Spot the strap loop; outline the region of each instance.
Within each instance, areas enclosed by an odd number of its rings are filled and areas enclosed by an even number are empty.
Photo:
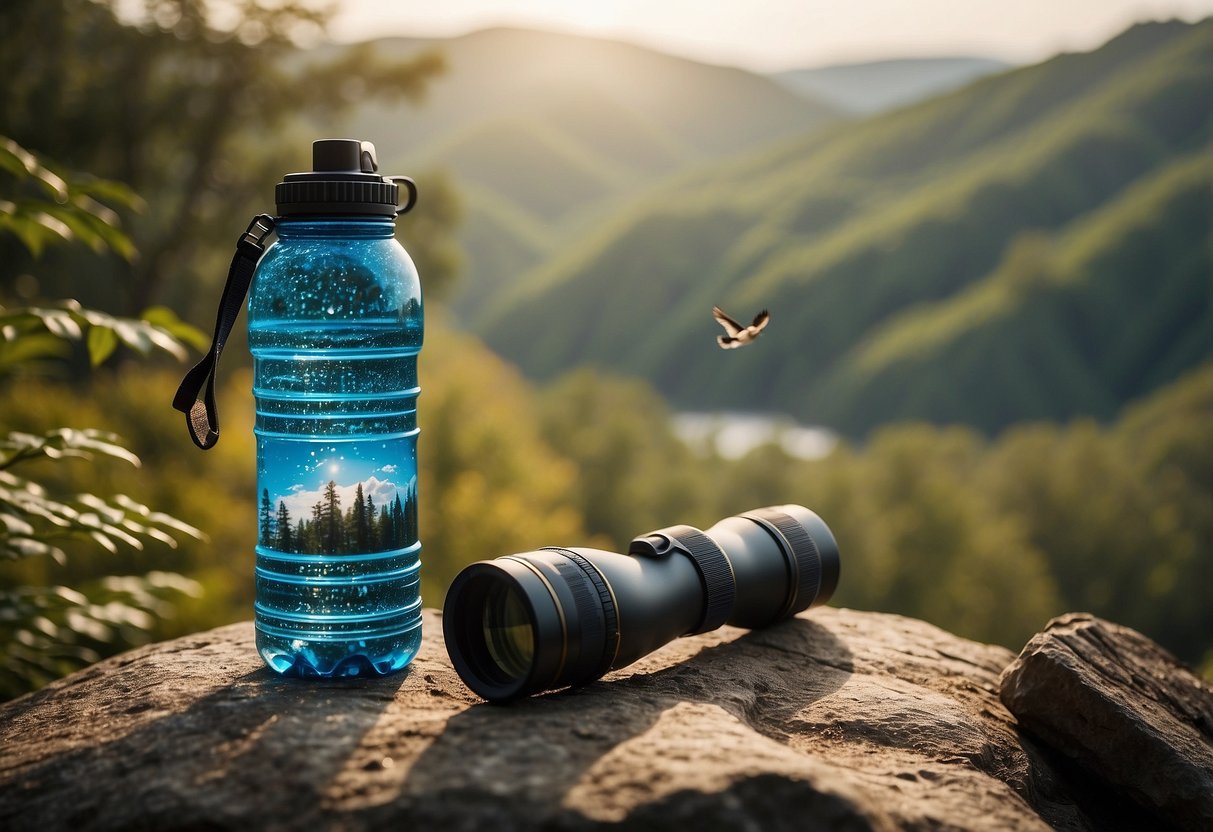
[[[191,438],[200,449],[208,450],[218,442],[219,426],[214,388],[217,366],[223,349],[243,305],[257,264],[265,249],[264,239],[274,230],[277,221],[264,213],[255,217],[239,239],[219,305],[213,339],[209,351],[185,376],[174,397],[173,407],[186,415],[186,424]],[[198,398],[205,385],[203,399]]]

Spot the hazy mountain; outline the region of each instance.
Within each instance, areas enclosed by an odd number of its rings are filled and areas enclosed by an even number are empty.
[[[462,237],[470,259],[454,305],[463,313],[477,312],[493,287],[517,278],[551,249],[604,214],[610,208],[686,167],[757,148],[837,120],[841,115],[835,107],[791,92],[768,77],[733,68],[704,64],[625,43],[568,34],[501,28],[445,39],[386,39],[375,42],[376,51],[389,57],[435,48],[445,56],[449,71],[430,85],[424,106],[368,106],[356,114],[349,130],[375,140],[384,171],[439,167],[449,172],[467,196],[468,219]],[[512,232],[530,229],[517,239]]]
[[[870,115],[911,104],[961,87],[986,76],[996,74],[1011,68],[1011,64],[999,60],[979,57],[926,57],[831,65],[813,68],[789,70],[771,76],[790,90],[832,104],[844,111],[859,115]]]
[[[680,407],[696,409],[774,409],[858,435],[877,423],[909,418],[968,422],[992,430],[1020,419],[1107,415],[1213,352],[1209,293],[1213,262],[1209,153],[1213,138],[1213,21],[1138,25],[1091,53],[1071,54],[981,80],[955,93],[858,123],[842,123],[683,179],[549,260],[482,314],[477,325],[491,346],[539,378],[585,363],[649,378]],[[714,303],[743,319],[768,306],[772,324],[755,345],[726,353],[715,348]]]

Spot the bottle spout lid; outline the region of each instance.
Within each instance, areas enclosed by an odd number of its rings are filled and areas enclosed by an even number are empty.
[[[275,191],[278,212],[280,216],[365,214],[383,216],[396,216],[409,210],[416,201],[416,186],[408,177],[384,176],[379,173],[376,149],[372,142],[354,139],[323,139],[312,142],[312,171],[287,174]],[[405,188],[407,196],[401,201],[401,187]]]
[[[375,147],[372,142],[353,139],[324,139],[314,141],[312,146],[313,164],[313,172],[343,172],[378,173],[378,165]]]

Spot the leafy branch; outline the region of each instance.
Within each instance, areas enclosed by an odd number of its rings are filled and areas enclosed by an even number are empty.
[[[140,551],[144,547],[140,538],[154,539],[176,549],[177,544],[170,531],[203,540],[201,531],[166,514],[154,511],[124,495],[118,495],[107,501],[90,494],[82,494],[67,500],[52,499],[42,484],[14,475],[9,469],[18,464],[40,458],[56,460],[72,457],[92,460],[94,452],[124,460],[136,466],[140,464],[139,458],[118,443],[118,436],[100,431],[63,428],[40,435],[12,432],[0,442],[0,556],[15,559],[37,555],[48,555],[61,564],[67,559],[63,550],[49,541],[64,538],[89,538],[111,553],[116,553],[120,543]]]
[[[0,697],[16,695],[37,684],[58,677],[66,669],[97,661],[109,645],[136,642],[158,619],[172,614],[171,599],[184,595],[199,597],[203,590],[198,582],[174,573],[154,571],[142,576],[108,576],[76,590],[65,586],[39,587],[24,586],[0,591],[0,638],[4,639],[0,657]]]
[[[56,495],[35,479],[14,472],[33,463],[108,457],[139,467],[140,461],[115,434],[95,429],[58,428],[40,433],[16,431],[0,434],[0,561],[12,563],[45,556],[62,565],[67,562],[67,541],[84,541],[115,555],[122,547],[140,550],[152,540],[176,549],[178,536],[205,538],[201,530],[120,494],[103,498],[94,494]],[[202,592],[199,583],[175,573],[155,571],[143,576],[109,576],[79,588],[29,585],[0,589],[0,695],[9,696],[28,690],[118,648],[144,639],[158,619],[172,614],[170,599]],[[0,230],[14,234],[36,257],[46,245],[78,239],[98,251],[111,250],[129,260],[135,256],[134,246],[117,227],[117,214],[93,196],[128,206],[137,206],[137,198],[124,186],[99,180],[67,180],[11,140],[0,137],[0,171],[7,172],[13,195],[0,199]],[[93,367],[103,363],[121,343],[146,356],[157,350],[185,359],[187,343],[206,348],[206,337],[165,308],[151,308],[139,319],[118,317],[66,300],[53,304],[15,308],[0,307],[0,379],[29,365],[66,354],[72,342],[85,342]]]
[[[65,300],[53,305],[7,309],[0,304],[0,376],[18,366],[37,359],[63,357],[67,341],[86,341],[91,364],[95,367],[104,362],[121,343],[144,355],[160,349],[183,361],[187,356],[186,344],[204,351],[210,343],[204,333],[180,319],[167,307],[154,307],[144,312],[142,318],[125,318],[82,307],[76,300]]]
[[[0,169],[13,179],[10,198],[0,198],[0,232],[13,233],[32,254],[39,256],[48,245],[75,240],[82,242],[99,254],[111,249],[129,262],[136,257],[135,247],[127,235],[119,229],[117,212],[99,200],[134,210],[142,208],[143,203],[130,189],[119,183],[90,177],[70,179],[57,173],[10,138],[0,136]]]

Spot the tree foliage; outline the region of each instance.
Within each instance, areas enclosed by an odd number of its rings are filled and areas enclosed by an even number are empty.
[[[5,130],[17,141],[75,170],[87,170],[124,183],[153,208],[136,214],[129,205],[115,205],[140,256],[87,262],[92,277],[81,298],[89,306],[105,302],[127,316],[156,304],[183,310],[188,320],[208,320],[233,242],[247,217],[269,209],[274,184],[285,172],[308,168],[310,140],[333,131],[337,118],[353,104],[372,98],[417,100],[444,63],[431,52],[386,62],[367,49],[321,54],[299,48],[322,35],[332,7],[309,1],[221,3],[216,0],[100,0],[15,0],[0,7],[0,111],[5,113]],[[435,220],[427,236],[414,242],[420,258],[435,252],[427,280],[434,289],[452,275],[447,228]],[[82,267],[78,253],[54,252],[53,268],[39,270],[42,296],[76,293],[72,275]],[[20,251],[0,251],[19,266],[0,273],[0,288],[20,270]],[[448,194],[440,182],[436,193]]]

